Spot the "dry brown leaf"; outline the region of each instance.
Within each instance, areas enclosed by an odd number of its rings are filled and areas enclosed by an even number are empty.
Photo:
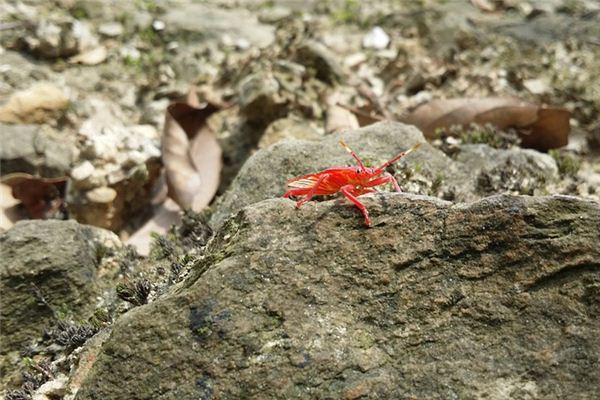
[[[162,146],[169,196],[183,208],[191,208],[195,211],[199,211],[210,203],[218,188],[222,166],[221,149],[214,134],[206,124],[206,118],[220,108],[210,103],[201,108],[194,90],[190,90],[185,102],[171,104],[167,110],[165,127]]]
[[[35,177],[26,173],[12,173],[2,177],[1,182],[12,189],[12,195],[15,199],[20,200],[31,218],[38,219],[43,219],[52,217],[62,208],[67,179],[66,177],[52,178],[45,178]]]
[[[523,147],[529,147],[544,151],[564,146],[568,143],[570,111],[562,108],[543,107],[514,98],[462,98],[458,99],[435,100],[421,106],[406,117],[401,119],[402,122],[415,125],[422,130],[425,136],[430,139],[435,138],[435,131],[440,128],[448,128],[454,125],[466,126],[472,123],[484,124],[489,123],[503,130],[513,128],[517,130],[522,141]]]
[[[359,123],[356,115],[349,110],[338,105],[338,104],[341,99],[341,95],[336,92],[327,97],[326,101],[327,105],[326,120],[325,127],[326,125],[326,132],[328,133],[359,128]]]
[[[339,103],[337,105],[342,108],[349,111],[354,114],[358,121],[359,127],[367,126],[380,121],[386,120],[386,118],[378,114],[369,106],[358,108],[343,104]]]
[[[152,233],[165,234],[171,227],[171,226],[179,223],[181,219],[181,209],[178,204],[172,200],[167,198],[162,204],[156,205],[153,209],[153,217],[149,220],[138,230],[130,236],[126,243],[135,247],[139,254],[146,256],[150,253],[150,251],[152,240]]]
[[[21,203],[12,196],[12,189],[10,186],[0,183],[0,232],[10,229],[18,220],[25,219],[28,217],[19,209],[18,205]]]

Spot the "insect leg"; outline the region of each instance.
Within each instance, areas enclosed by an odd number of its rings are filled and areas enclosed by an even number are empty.
[[[315,183],[306,194],[306,196],[302,199],[297,202],[296,205],[297,208],[301,207],[304,203],[308,202],[316,193],[320,185],[325,179],[329,177],[329,174],[322,174]]]
[[[403,157],[409,154],[419,148],[422,144],[423,143],[418,143],[416,144],[406,151],[400,153],[396,156],[390,160],[386,162],[381,166],[376,169],[375,172],[379,174],[380,173],[384,171],[387,167],[393,164],[399,160]]]
[[[354,188],[354,185],[345,185],[340,189],[343,194],[361,211],[365,219],[366,226],[371,226],[371,222],[369,216],[368,211],[364,205],[364,204],[360,202],[356,196],[352,193]]]
[[[402,191],[396,179],[390,174],[385,174],[387,175],[373,180],[371,181],[366,185],[364,186],[370,187],[377,186],[382,184],[389,183],[391,182],[394,188],[397,192],[402,192]]]
[[[294,188],[285,192],[283,196],[281,197],[285,198],[289,198],[291,196],[297,196],[306,195],[309,191],[311,189],[301,188]]]

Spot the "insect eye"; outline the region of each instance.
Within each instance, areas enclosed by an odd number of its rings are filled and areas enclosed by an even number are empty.
[[[361,170],[359,169],[357,169],[356,172],[358,174],[360,174]]]

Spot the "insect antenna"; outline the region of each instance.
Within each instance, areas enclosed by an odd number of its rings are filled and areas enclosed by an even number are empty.
[[[351,149],[342,141],[340,141],[341,146],[345,148],[344,149],[352,155],[352,156],[357,162],[362,171],[365,171],[366,169],[365,165],[364,164],[357,154]]]
[[[417,149],[423,144],[421,143],[416,143],[416,144],[406,151],[400,153],[396,156],[390,160],[386,162],[375,170],[375,173],[381,173],[389,166],[393,164],[405,156]]]

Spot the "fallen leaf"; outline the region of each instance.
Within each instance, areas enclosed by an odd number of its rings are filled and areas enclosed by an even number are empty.
[[[7,102],[0,107],[0,122],[15,123],[45,122],[52,115],[65,109],[69,103],[69,99],[65,93],[59,88],[53,84],[48,82],[42,82],[34,85],[28,89],[16,92],[9,98]]]
[[[489,123],[502,130],[513,128],[519,133],[523,147],[533,148],[544,151],[564,146],[568,143],[570,113],[567,109],[552,107],[543,107],[514,98],[461,98],[458,99],[434,100],[419,107],[406,117],[401,119],[401,122],[416,125],[424,134],[429,139],[435,138],[435,131],[440,128],[448,128],[455,125],[464,126],[474,123],[483,125]]]
[[[368,106],[361,108],[354,107],[339,103],[338,102],[337,106],[344,109],[349,111],[354,114],[358,122],[359,127],[367,126],[372,124],[378,122],[385,120],[386,118],[376,113],[375,110]]]
[[[52,178],[45,178],[35,177],[26,173],[13,173],[3,176],[0,182],[5,185],[9,186],[12,190],[12,196],[21,202],[26,209],[30,217],[36,219],[44,219],[53,217],[62,209],[67,179],[66,177]]]
[[[21,202],[12,196],[12,189],[10,186],[0,183],[0,232],[8,230],[19,220],[27,218],[18,206]]]
[[[346,108],[342,107],[338,104],[341,99],[341,95],[337,92],[329,95],[326,102],[327,106],[325,129],[327,133],[330,133],[339,131],[355,129],[359,127],[359,123],[356,115]]]
[[[145,256],[149,255],[152,242],[152,233],[165,234],[171,227],[171,226],[179,223],[181,219],[181,207],[171,199],[167,198],[163,203],[154,206],[152,218],[145,223],[142,227],[130,236],[126,243],[135,247],[139,254]]]
[[[167,109],[165,127],[162,146],[169,196],[183,208],[191,208],[196,212],[207,206],[215,195],[218,188],[222,166],[222,151],[214,134],[206,124],[206,119],[220,108],[212,103],[207,103],[204,107],[200,107],[195,91],[191,89],[185,102],[171,104]]]

